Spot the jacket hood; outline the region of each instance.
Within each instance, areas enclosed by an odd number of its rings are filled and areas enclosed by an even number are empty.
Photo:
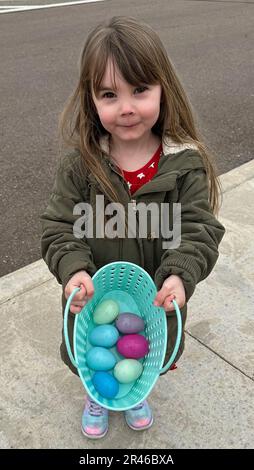
[[[171,189],[175,186],[176,179],[194,169],[204,168],[204,163],[196,145],[190,143],[180,144],[175,143],[171,138],[167,137],[162,143],[162,149],[163,147],[162,155],[160,159],[157,172],[153,179],[135,193],[140,195],[144,192],[149,192],[167,191]],[[109,137],[107,136],[100,139],[100,146],[102,150],[102,153],[109,153]],[[115,170],[117,173],[117,168],[112,160],[109,160],[106,166],[111,168],[111,171]]]

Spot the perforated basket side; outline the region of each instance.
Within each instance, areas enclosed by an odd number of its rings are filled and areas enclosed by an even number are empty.
[[[74,330],[74,346],[75,356],[80,367],[78,369],[80,377],[88,393],[93,399],[106,408],[114,410],[121,410],[128,409],[136,405],[147,397],[154,385],[157,379],[164,360],[166,348],[167,335],[166,328],[166,319],[163,309],[154,307],[153,302],[156,292],[156,288],[150,276],[140,267],[128,262],[116,262],[99,269],[93,278],[95,289],[95,293],[92,300],[87,304],[80,314],[76,316]],[[143,372],[141,376],[135,383],[127,395],[120,398],[116,398],[111,400],[101,397],[95,389],[92,383],[92,374],[86,364],[86,341],[87,333],[92,316],[94,310],[101,300],[106,294],[110,295],[110,292],[122,291],[132,296],[138,308],[139,314],[144,318],[146,326],[145,331],[145,335],[149,341],[150,345],[150,349],[148,354],[143,361]]]

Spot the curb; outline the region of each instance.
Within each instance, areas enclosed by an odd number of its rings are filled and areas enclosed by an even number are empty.
[[[222,185],[222,193],[226,193],[246,182],[251,179],[254,178],[254,160],[252,160],[234,169],[233,169],[226,173],[220,176],[219,178]]]
[[[4,303],[13,298],[46,282],[53,280],[54,276],[49,271],[47,266],[44,261],[41,259],[0,278],[0,304]],[[254,159],[224,174],[219,177],[222,187],[223,194],[228,192],[243,184],[254,177]]]
[[[6,275],[0,278],[0,304],[4,303],[13,298],[24,293],[25,292],[37,287],[42,284],[51,280],[55,278],[49,271],[47,266],[44,261],[41,259],[24,267],[20,269]]]

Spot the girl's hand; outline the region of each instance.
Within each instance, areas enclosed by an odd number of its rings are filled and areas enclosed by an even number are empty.
[[[177,303],[180,309],[183,307],[186,301],[185,289],[182,281],[180,277],[176,275],[170,275],[164,282],[161,288],[158,292],[154,300],[154,305],[163,307],[166,311],[171,312],[169,311],[174,311],[174,306],[172,302],[173,298]]]
[[[94,288],[92,280],[89,274],[85,271],[80,271],[75,273],[71,279],[67,283],[64,291],[66,299],[67,299],[76,287],[80,287],[81,290],[73,297],[72,302],[70,307],[70,311],[75,314],[80,312],[84,306],[93,296],[94,292]]]

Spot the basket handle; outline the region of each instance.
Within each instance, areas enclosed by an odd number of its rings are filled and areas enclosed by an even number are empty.
[[[167,371],[173,363],[179,348],[181,340],[182,332],[182,322],[181,313],[177,303],[174,299],[173,302],[172,300],[174,306],[177,318],[177,336],[174,349],[170,358],[166,365],[161,369],[160,369],[159,373],[161,374]]]
[[[64,315],[64,335],[67,351],[70,359],[72,363],[75,368],[79,368],[79,366],[77,362],[75,360],[72,353],[69,339],[68,332],[68,316],[71,303],[73,298],[80,289],[78,286],[77,288],[75,288],[68,298],[65,308]]]

